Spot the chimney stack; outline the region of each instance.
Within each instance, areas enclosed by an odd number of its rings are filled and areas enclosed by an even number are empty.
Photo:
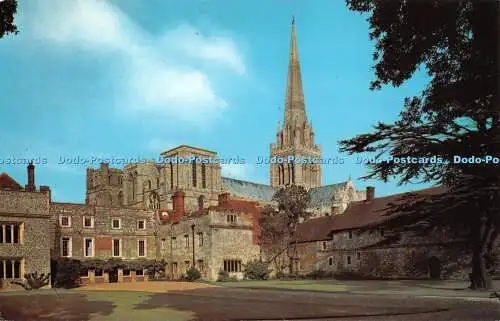
[[[174,216],[178,218],[182,217],[185,213],[185,208],[184,201],[185,193],[181,191],[176,191],[172,197],[173,205]]]
[[[229,192],[225,192],[218,195],[218,204],[219,206],[223,206],[227,204],[229,202],[230,198],[230,194]]]
[[[337,208],[336,206],[332,206],[331,209],[331,216],[333,216],[337,214]]]
[[[367,186],[366,189],[366,201],[372,201],[375,197],[375,187],[371,186]]]
[[[49,202],[51,202],[51,191],[49,186],[40,186],[40,192],[43,193],[48,194],[49,198]]]
[[[35,166],[34,166],[32,161],[31,160],[27,167],[28,183],[26,186],[26,191],[30,192],[34,192],[35,190]]]

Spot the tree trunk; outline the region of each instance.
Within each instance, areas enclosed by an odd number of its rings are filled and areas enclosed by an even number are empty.
[[[486,268],[484,253],[483,247],[479,245],[474,247],[472,259],[472,273],[469,274],[470,282],[471,282],[470,287],[472,289],[476,289],[480,290],[485,289],[492,289],[492,281],[490,277]]]

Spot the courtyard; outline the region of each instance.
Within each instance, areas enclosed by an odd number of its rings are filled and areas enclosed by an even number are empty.
[[[475,292],[464,289],[462,283],[449,281],[444,282],[406,281],[395,282],[377,281],[244,281],[215,284],[179,282],[155,282],[120,284],[91,285],[71,290],[52,289],[20,292],[4,292],[0,294],[0,310],[2,318],[6,320],[172,320],[366,320],[496,320],[500,318],[500,300],[488,299],[488,292]]]

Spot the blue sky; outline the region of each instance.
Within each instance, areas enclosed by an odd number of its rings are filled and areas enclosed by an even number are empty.
[[[365,174],[366,169],[355,162],[355,157],[339,154],[337,141],[368,131],[375,122],[394,120],[400,112],[404,97],[418,94],[427,82],[422,71],[400,88],[387,87],[378,92],[369,91],[369,84],[374,76],[372,68],[373,43],[369,40],[366,16],[348,11],[344,1],[288,1],[283,0],[231,1],[188,0],[182,1],[150,0],[146,1],[134,0],[95,1],[91,0],[20,1],[19,15],[15,18],[21,33],[0,39],[0,158],[46,158],[48,163],[36,167],[36,185],[51,185],[55,201],[81,202],[85,197],[85,165],[59,165],[59,157],[156,157],[161,152],[183,143],[217,151],[221,157],[241,157],[247,161],[244,165],[224,166],[223,173],[227,176],[263,183],[269,182],[269,167],[255,164],[256,157],[269,155],[269,144],[274,142],[278,120],[282,122],[292,15],[296,18],[297,34],[307,112],[315,130],[316,142],[321,145],[324,157],[346,157],[343,165],[327,165],[323,167],[323,184],[345,181],[350,174],[355,179]],[[377,188],[377,196],[421,188],[417,184],[398,187],[396,183],[354,181],[359,190],[370,184]],[[26,183],[25,165],[4,165],[0,167],[22,184]]]

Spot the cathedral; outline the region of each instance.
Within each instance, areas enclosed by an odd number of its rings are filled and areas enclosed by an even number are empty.
[[[301,185],[309,191],[311,198],[310,211],[316,216],[330,215],[332,207],[336,207],[340,214],[350,202],[365,199],[365,191],[358,191],[350,178],[344,182],[328,185],[322,185],[322,171],[320,162],[270,162],[270,180],[269,185],[234,179],[221,176],[221,165],[213,163],[201,164],[196,162],[186,163],[157,163],[153,161],[127,165],[122,169],[111,168],[108,164],[102,164],[99,169],[87,168],[87,182],[86,203],[91,205],[136,207],[144,209],[167,210],[172,209],[173,203],[172,199],[175,191],[182,190],[185,194],[186,210],[190,212],[201,208],[217,204],[218,195],[224,192],[230,193],[232,197],[266,204],[271,203],[274,193],[280,188],[290,184]],[[286,92],[284,119],[276,134],[276,141],[270,147],[269,158],[296,159],[322,159],[321,147],[315,143],[314,131],[307,115],[301,75],[295,21],[292,24]],[[162,158],[217,158],[217,152],[186,145],[182,145],[161,154]]]

